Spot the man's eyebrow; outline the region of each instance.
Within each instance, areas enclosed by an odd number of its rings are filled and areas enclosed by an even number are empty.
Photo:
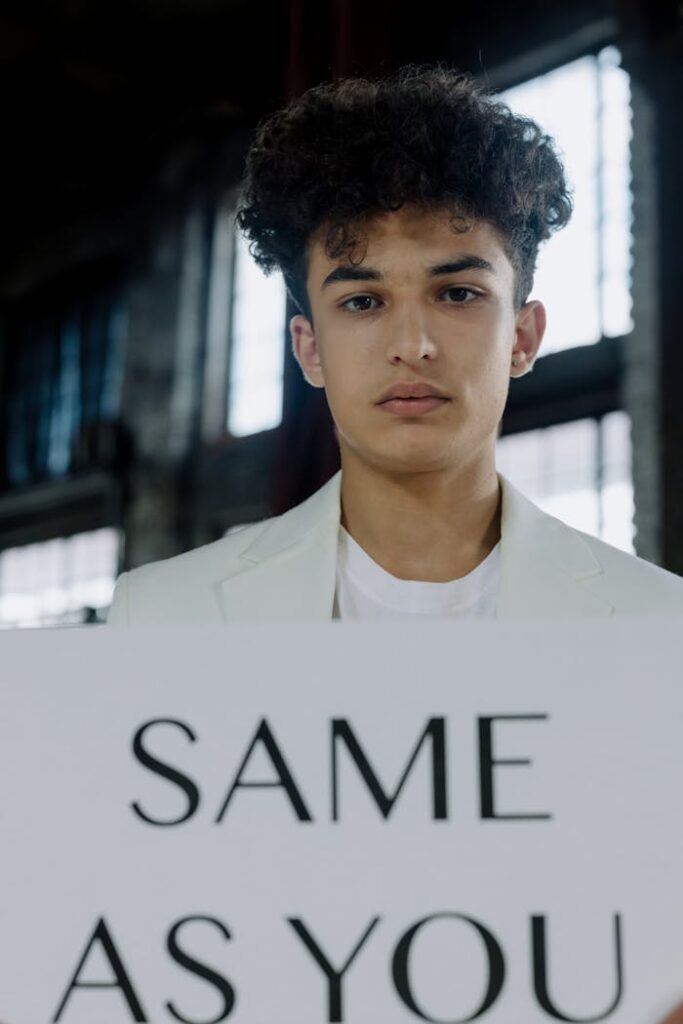
[[[495,275],[495,268],[490,262],[482,257],[471,254],[465,254],[457,259],[428,267],[427,272],[430,277],[452,274],[467,270],[476,269]],[[337,267],[329,273],[322,283],[322,289],[335,282],[344,281],[379,281],[383,279],[381,272],[371,267],[365,267],[344,265]]]
[[[340,281],[353,281],[382,280],[382,274],[377,270],[370,268],[363,268],[356,266],[338,266],[326,276],[322,284],[323,289],[328,285]]]
[[[433,266],[428,269],[430,276],[437,276],[455,273],[466,270],[475,269],[481,270],[494,275],[496,272],[492,263],[484,258],[473,254],[466,254],[455,260]]]

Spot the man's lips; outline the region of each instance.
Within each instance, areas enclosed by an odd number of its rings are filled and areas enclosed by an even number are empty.
[[[444,400],[449,400],[448,396],[436,388],[425,383],[415,382],[404,382],[393,385],[382,394],[377,404],[384,404],[389,401],[394,400],[417,400],[429,398],[438,398]]]
[[[377,404],[385,411],[404,417],[412,417],[424,414],[443,405],[451,399],[430,385],[418,383],[405,383],[396,385],[387,390]]]

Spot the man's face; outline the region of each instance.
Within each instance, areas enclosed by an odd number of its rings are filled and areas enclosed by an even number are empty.
[[[527,303],[520,312],[514,309],[514,272],[496,230],[486,222],[475,222],[470,231],[454,231],[447,212],[426,213],[411,206],[377,217],[363,233],[368,245],[360,265],[327,257],[320,231],[309,243],[307,287],[315,328],[305,316],[295,316],[290,324],[295,354],[309,382],[325,389],[339,437],[343,461],[355,458],[384,471],[413,473],[462,468],[493,459],[497,430],[506,401],[510,376],[520,375],[530,368],[541,340],[545,321],[543,307],[537,302]]]

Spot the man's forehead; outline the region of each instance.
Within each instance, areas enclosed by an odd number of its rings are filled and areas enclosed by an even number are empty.
[[[507,262],[502,240],[497,230],[487,221],[471,217],[467,218],[447,210],[429,211],[402,210],[378,215],[364,221],[346,224],[346,237],[357,244],[337,256],[331,256],[326,248],[328,227],[323,226],[311,237],[309,245],[309,270],[315,270],[315,277],[326,277],[335,267],[350,267],[377,266],[401,250],[415,256],[427,268],[437,263],[456,259],[461,255],[474,256],[473,266],[477,256],[481,258],[481,269],[496,269],[499,264]]]

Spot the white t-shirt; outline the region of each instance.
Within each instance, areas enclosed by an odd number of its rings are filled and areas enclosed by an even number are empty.
[[[356,620],[387,618],[437,617],[444,618],[495,618],[500,572],[500,542],[495,546],[487,557],[467,575],[459,579],[445,582],[433,582],[402,580],[390,574],[374,561],[357,543],[344,528],[340,526],[338,550],[335,599],[333,617],[337,619]]]

